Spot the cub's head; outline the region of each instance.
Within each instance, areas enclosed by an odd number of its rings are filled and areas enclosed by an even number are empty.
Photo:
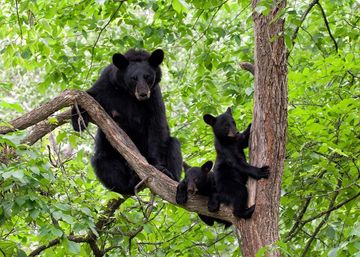
[[[200,167],[191,167],[187,165],[184,165],[185,173],[185,178],[187,181],[187,185],[188,185],[187,189],[188,193],[193,194],[194,194],[200,190],[200,191],[205,189],[208,185],[208,174],[213,166],[213,162],[212,161],[208,161],[205,163]]]
[[[233,118],[231,109],[229,108],[228,108],[225,113],[222,114],[216,117],[210,114],[205,114],[203,117],[204,121],[213,128],[213,131],[215,135],[218,139],[229,140],[236,140],[237,136],[239,133],[236,127],[236,124]]]
[[[152,91],[155,87],[161,80],[161,70],[159,66],[162,62],[164,58],[164,52],[160,49],[158,49],[151,53],[151,54],[143,50],[135,50],[131,49],[123,55],[118,53],[114,54],[112,58],[114,66],[118,69],[117,76],[117,80],[120,80],[121,84],[125,86],[125,90],[138,99],[136,100],[143,101],[149,99],[151,96]]]

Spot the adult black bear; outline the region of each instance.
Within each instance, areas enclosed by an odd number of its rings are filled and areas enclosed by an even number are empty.
[[[114,54],[112,58],[113,63],[104,69],[100,77],[91,88],[87,91],[105,110],[128,135],[148,162],[159,169],[174,180],[179,181],[182,167],[182,160],[179,140],[170,136],[168,125],[165,114],[165,108],[159,84],[161,77],[161,70],[159,66],[162,62],[164,57],[163,51],[159,49],[150,54],[143,50],[132,50],[123,54]],[[134,187],[141,181],[125,160],[111,145],[106,138],[104,133],[99,129],[96,136],[95,149],[91,162],[98,178],[110,190],[123,194],[134,194]],[[75,105],[72,110],[72,124],[75,131],[84,130],[91,118],[83,108],[78,108],[84,120],[80,119]]]
[[[191,167],[184,163],[185,174],[185,178],[178,184],[176,194],[176,202],[179,204],[186,204],[188,197],[188,193],[193,194],[197,193],[197,194],[205,196],[210,196],[215,189],[214,173],[210,171],[213,165],[213,161],[208,161],[200,167]],[[223,220],[222,220],[199,214],[200,219],[208,225],[211,226],[214,224],[214,221],[224,224],[226,228],[232,224],[228,222]]]
[[[218,210],[221,203],[233,206],[233,214],[237,217],[246,219],[251,217],[254,210],[255,206],[247,207],[248,192],[246,185],[249,175],[255,179],[268,178],[269,174],[269,167],[265,166],[258,168],[250,165],[246,162],[246,158],[243,149],[248,146],[251,124],[244,132],[239,133],[236,128],[236,124],[232,116],[231,108],[228,108],[226,112],[217,117],[207,114],[203,116],[204,121],[212,127],[215,137],[216,161],[214,169],[214,173],[216,188],[216,192],[211,195],[208,204],[209,211],[214,212]]]

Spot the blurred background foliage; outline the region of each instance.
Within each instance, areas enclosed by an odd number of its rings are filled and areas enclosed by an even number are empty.
[[[254,43],[250,1],[202,1],[198,0],[148,1],[90,1],[0,0],[0,123],[6,122],[48,101],[66,89],[88,89],[98,77],[101,70],[111,62],[111,56],[117,52],[124,52],[130,48],[163,49],[166,55],[163,65],[163,79],[161,84],[172,134],[181,140],[184,159],[190,164],[199,166],[206,160],[214,160],[212,131],[201,120],[204,113],[219,114],[231,105],[239,130],[245,129],[252,116],[253,76],[239,67],[241,61],[253,62]],[[360,90],[360,2],[356,0],[322,1],[306,1],[290,0],[282,16],[286,21],[285,37],[289,53],[289,104],[288,108],[289,120],[286,165],[282,186],[280,230],[281,238],[278,245],[284,256],[360,256],[360,205],[358,199],[360,188],[360,128],[359,124]],[[96,180],[89,161],[94,141],[88,133],[77,135],[67,123],[31,147],[20,143],[29,131],[21,131],[0,137],[0,256],[25,256],[53,241],[57,243],[41,252],[41,256],[88,256],[94,253],[89,242],[76,242],[73,237],[86,238],[90,231],[98,237],[96,243],[109,256],[234,256],[240,255],[237,239],[231,228],[226,230],[221,226],[208,227],[199,220],[197,215],[167,203],[156,197],[152,205],[144,203],[136,198],[127,199],[100,230],[95,226],[102,217],[106,217],[107,202],[119,196],[108,191]],[[272,1],[262,0],[256,8],[266,16]],[[149,190],[140,193],[141,200],[151,202]],[[89,132],[94,135],[96,128],[93,124]]]

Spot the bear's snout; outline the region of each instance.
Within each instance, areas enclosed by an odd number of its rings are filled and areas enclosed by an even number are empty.
[[[137,99],[137,100],[141,101],[146,100],[150,98],[150,89],[146,86],[137,86],[135,90],[135,96]]]
[[[197,192],[197,188],[195,184],[193,183],[189,183],[188,186],[188,191],[187,189],[188,193],[193,194],[195,194]]]

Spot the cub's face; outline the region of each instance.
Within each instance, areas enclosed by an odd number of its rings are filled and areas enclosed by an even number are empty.
[[[115,54],[113,57],[113,63],[119,70],[121,78],[122,79],[127,91],[137,99],[137,100],[142,101],[149,99],[151,96],[152,90],[155,86],[160,80],[161,73],[159,66],[163,60],[164,54],[162,50],[158,49],[145,58],[144,57],[136,59],[127,58],[121,54]]]
[[[205,122],[213,128],[214,133],[216,137],[224,139],[231,139],[236,140],[236,138],[239,133],[236,127],[236,124],[233,118],[232,113],[230,108],[228,108],[226,112],[216,117],[215,117],[210,114],[206,114],[203,118]]]
[[[209,186],[208,183],[208,174],[211,169],[213,165],[212,161],[208,161],[200,167],[191,167],[185,170],[185,175],[187,182],[188,187],[187,188],[188,193],[193,194],[194,194],[200,190],[204,189]]]

